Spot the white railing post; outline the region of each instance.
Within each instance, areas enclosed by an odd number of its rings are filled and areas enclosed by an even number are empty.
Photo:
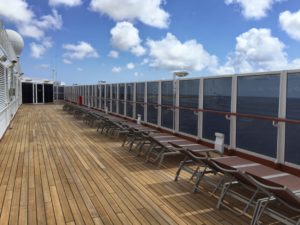
[[[204,97],[203,98],[204,92],[204,80],[205,79],[201,78],[199,80],[199,86],[198,103],[198,109],[203,109],[203,105]],[[203,112],[199,111],[198,112],[198,136],[201,140],[203,137]]]
[[[148,86],[147,88],[148,84],[146,80],[145,85],[145,90],[144,94],[145,92],[144,103],[145,101],[144,108],[144,121],[147,122],[148,122],[148,117],[147,119],[148,111],[147,113],[148,107],[147,103],[148,99],[148,96],[147,98],[148,92],[147,94],[148,90]]]
[[[133,109],[132,116],[135,120],[136,118],[136,85],[138,84],[134,83],[133,86],[133,94],[132,105]]]
[[[157,124],[160,128],[161,126],[161,122],[162,108],[161,103],[162,105],[162,81],[159,81],[158,84],[158,98],[157,103],[159,106],[157,108],[157,116],[158,116],[157,120]]]
[[[279,98],[279,102],[278,117],[284,119],[286,118],[286,108],[287,88],[287,71],[282,71],[280,75],[280,83]],[[284,163],[285,157],[285,131],[286,123],[284,122],[278,122],[277,127],[277,133],[278,131],[277,140],[277,152],[276,163]]]
[[[238,77],[236,76],[232,76],[231,95],[231,113],[236,113],[237,111],[237,101]],[[236,147],[236,130],[237,118],[235,115],[231,115],[230,118],[230,143],[229,148],[231,149],[235,149]]]

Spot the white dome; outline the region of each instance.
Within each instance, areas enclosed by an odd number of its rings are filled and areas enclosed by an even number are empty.
[[[19,56],[21,53],[24,47],[24,43],[23,39],[20,34],[13,30],[7,29],[6,28],[6,32],[8,36],[9,40],[11,43],[16,55]]]

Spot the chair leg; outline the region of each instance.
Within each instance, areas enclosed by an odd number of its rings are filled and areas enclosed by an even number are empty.
[[[254,199],[258,193],[259,191],[259,189],[256,189],[256,190],[247,204],[244,209],[242,213],[242,215],[246,213],[248,209],[254,200]]]
[[[250,225],[256,225],[258,221],[259,217],[258,219],[258,215],[261,207],[261,200],[258,200],[255,207],[252,218]]]
[[[195,170],[190,178],[190,182],[191,181],[195,178],[193,177],[196,177],[200,169],[200,166],[197,166],[196,170]]]
[[[152,145],[150,145],[148,149],[145,153],[145,161],[147,162],[149,160],[151,153],[153,150],[155,146],[154,142]]]
[[[175,176],[174,181],[178,181],[179,176],[181,171],[185,164],[188,157],[185,157],[183,161],[180,162],[179,167],[177,171]]]
[[[223,199],[224,201],[225,196],[229,189],[232,183],[232,181],[225,183],[223,187],[222,191],[217,204],[217,209],[221,209],[220,208],[223,203]]]
[[[226,177],[227,176],[223,176],[219,181],[216,186],[211,195],[214,195],[219,189],[225,181]]]
[[[258,225],[259,220],[263,213],[269,202],[271,197],[266,198],[258,200],[256,204],[255,211],[254,209],[253,217],[251,221],[250,225]]]
[[[157,169],[161,169],[160,168],[163,162],[165,155],[163,152],[160,157],[159,164],[158,162]]]
[[[194,185],[193,192],[196,193],[199,187],[201,181],[204,176],[207,169],[207,167],[205,167],[203,171],[198,171],[196,178],[195,184]]]

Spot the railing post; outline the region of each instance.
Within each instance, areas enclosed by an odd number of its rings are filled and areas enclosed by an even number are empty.
[[[161,127],[161,123],[162,107],[161,108],[162,101],[162,81],[159,81],[158,84],[158,100],[157,104],[160,106],[157,107],[158,113],[157,125],[160,127]]]
[[[284,119],[286,118],[286,108],[287,88],[287,71],[282,71],[280,75],[280,83],[279,98],[279,102],[278,117]],[[280,163],[283,164],[285,159],[285,131],[286,123],[284,122],[278,122],[277,129],[278,134],[277,137],[277,154],[276,163]]]
[[[147,103],[147,96],[148,92],[147,94],[148,89],[147,84],[148,86],[147,80],[145,83],[145,88],[144,95],[145,93],[144,101],[145,105],[144,103],[144,121],[147,122],[148,122],[147,116],[148,112],[147,113],[148,108]]]
[[[125,82],[124,87],[124,115],[127,116],[127,88],[128,86]]]
[[[179,107],[178,109],[179,105],[179,91],[180,81],[179,79],[175,79],[175,101],[174,103],[176,108],[174,109],[175,113],[175,119],[172,120],[175,121],[175,131],[176,133],[179,132]]]
[[[199,80],[199,93],[198,97],[199,95],[198,104],[198,109],[203,109],[203,102],[204,96],[203,98],[204,90],[204,80],[205,79],[201,78]],[[198,136],[201,140],[203,137],[203,113],[202,111],[198,111]]]
[[[236,76],[232,76],[231,99],[231,113],[236,113],[237,111],[237,99],[238,77]],[[229,149],[235,149],[236,147],[236,130],[237,118],[235,115],[231,115],[230,118],[230,144]]]
[[[134,83],[133,86],[133,99],[131,100],[133,100],[132,104],[133,110],[132,116],[135,120],[137,118],[136,115],[136,85],[138,84]]]

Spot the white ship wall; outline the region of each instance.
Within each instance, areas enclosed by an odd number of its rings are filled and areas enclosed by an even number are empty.
[[[20,74],[21,76],[21,69],[18,61],[19,59],[14,52],[13,48],[9,40],[6,32],[0,21],[0,141],[4,133],[9,127],[11,122],[17,111],[22,103],[22,96]]]

